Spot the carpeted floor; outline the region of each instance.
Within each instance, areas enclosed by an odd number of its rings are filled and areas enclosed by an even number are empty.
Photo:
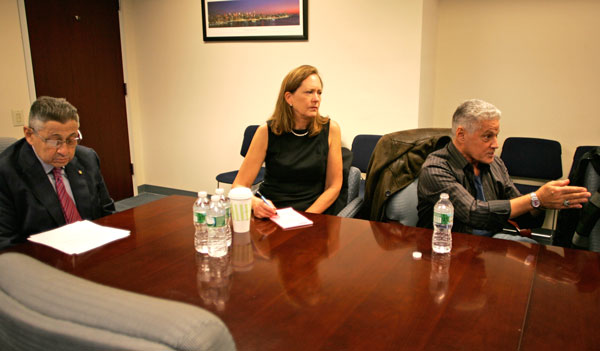
[[[136,196],[115,202],[115,206],[118,213],[119,212],[147,203],[160,199],[168,195],[164,195],[152,193],[141,193]]]

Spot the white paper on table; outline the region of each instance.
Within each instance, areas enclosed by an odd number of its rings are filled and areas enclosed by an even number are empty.
[[[49,246],[68,254],[79,254],[93,249],[113,241],[129,236],[131,231],[102,226],[86,220],[76,222],[48,231],[38,234],[30,236],[27,240]]]
[[[287,229],[296,227],[309,226],[313,224],[313,221],[307,218],[290,207],[277,210],[277,215],[269,218],[274,222],[284,229]]]

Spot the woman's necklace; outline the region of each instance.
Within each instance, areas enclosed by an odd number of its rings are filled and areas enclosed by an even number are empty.
[[[291,131],[293,135],[297,136],[298,137],[302,137],[307,135],[308,133],[308,129],[303,133],[297,133],[292,129]]]

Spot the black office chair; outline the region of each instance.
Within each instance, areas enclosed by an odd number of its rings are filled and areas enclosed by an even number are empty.
[[[503,161],[518,190],[523,194],[528,194],[538,189],[540,185],[532,185],[519,182],[519,180],[531,180],[543,183],[561,178],[563,174],[562,171],[562,150],[559,141],[538,138],[518,137],[509,137],[504,142],[500,157]],[[541,228],[544,222],[545,216],[540,216],[523,222],[519,222],[519,225],[524,228]]]
[[[545,182],[558,179],[562,177],[562,152],[560,143],[553,140],[523,137],[510,137],[505,140],[500,157],[506,166],[510,176],[515,177]],[[538,189],[539,186],[523,184],[516,180],[515,185],[522,194],[527,194]]]
[[[250,125],[245,129],[244,134],[243,142],[241,148],[240,155],[245,158],[246,155],[253,137],[259,125]],[[232,184],[234,181],[238,173],[238,170],[222,173],[221,173],[215,177],[218,183],[217,187],[220,187],[220,183]],[[255,185],[263,181],[264,178],[265,168],[262,166],[257,176],[251,185]]]
[[[357,167],[362,173],[366,173],[371,156],[374,149],[377,143],[381,137],[381,135],[360,134],[355,136],[352,143],[351,150],[353,154],[353,159],[352,166]]]
[[[353,154],[353,159],[352,166],[359,169],[361,173],[366,173],[367,171],[371,156],[375,147],[377,143],[381,137],[381,135],[360,134],[355,136],[352,143],[351,150]],[[359,197],[364,199],[365,184],[365,180],[361,175],[361,179],[359,187]]]

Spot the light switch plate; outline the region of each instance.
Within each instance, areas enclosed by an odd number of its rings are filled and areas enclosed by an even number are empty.
[[[13,126],[23,126],[24,124],[24,115],[22,110],[13,110],[11,111]]]

